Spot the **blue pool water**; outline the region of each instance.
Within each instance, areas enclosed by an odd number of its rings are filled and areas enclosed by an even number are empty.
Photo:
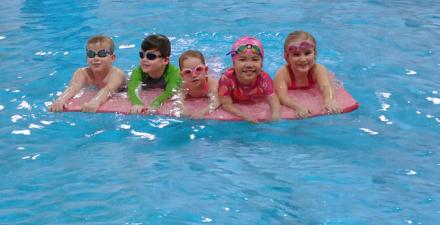
[[[294,224],[320,225],[415,224],[434,225],[440,222],[440,75],[440,3],[436,1],[322,1],[200,1],[133,1],[103,0],[95,1],[13,0],[1,3],[0,14],[0,224],[109,224],[132,225],[169,224]],[[75,69],[85,65],[84,44],[91,35],[100,34],[112,36],[116,43],[117,66],[128,72],[138,63],[137,53],[143,38],[150,33],[161,33],[170,37],[172,44],[172,63],[176,64],[179,54],[190,48],[203,51],[211,68],[218,73],[230,65],[230,58],[225,55],[234,39],[244,35],[254,35],[263,41],[266,53],[264,67],[272,76],[283,63],[282,44],[287,34],[296,29],[310,31],[318,41],[318,61],[333,71],[344,86],[360,102],[360,108],[352,113],[293,121],[283,121],[253,125],[241,122],[197,121],[156,116],[132,116],[112,114],[48,113],[46,107],[65,87]]]

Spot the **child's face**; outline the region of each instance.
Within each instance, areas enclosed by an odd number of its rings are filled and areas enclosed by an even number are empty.
[[[262,59],[260,55],[253,53],[240,53],[237,57],[235,61],[233,62],[236,75],[239,82],[245,84],[250,84],[254,83],[259,75],[261,74],[262,70]]]
[[[148,73],[151,77],[156,79],[161,77],[162,75],[163,70],[165,67],[169,62],[169,58],[167,57],[163,57],[158,50],[148,50],[146,51],[141,51],[140,54],[140,65],[142,69],[143,72]]]
[[[208,67],[204,65],[201,59],[199,58],[193,57],[189,57],[182,61],[181,69],[182,68],[180,73],[185,83],[190,85],[193,86],[199,86],[203,84],[208,71]]]
[[[285,54],[286,62],[291,65],[293,71],[305,73],[312,69],[315,64],[316,54],[315,50],[314,45],[310,40],[292,40],[289,44],[288,50]]]
[[[115,59],[115,55],[112,53],[110,51],[109,45],[104,43],[92,43],[87,46],[87,53],[86,51],[87,57],[87,62],[89,66],[89,67],[94,73],[99,72],[105,71],[110,69]]]

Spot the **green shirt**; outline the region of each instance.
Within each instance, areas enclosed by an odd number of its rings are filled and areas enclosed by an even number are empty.
[[[163,75],[158,79],[163,79],[165,82],[165,90],[157,97],[150,103],[150,107],[157,108],[160,106],[173,95],[173,93],[179,89],[182,82],[182,78],[181,78],[179,69],[173,65],[169,64],[166,68]],[[148,80],[152,80],[147,73],[143,72],[140,65],[133,70],[128,86],[128,97],[130,101],[133,105],[142,105],[144,104],[137,92],[138,87],[142,84]],[[146,87],[148,88],[148,84]]]

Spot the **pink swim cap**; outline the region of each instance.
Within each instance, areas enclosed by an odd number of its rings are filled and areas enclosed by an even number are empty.
[[[232,48],[230,54],[232,55],[232,59],[234,62],[237,56],[238,56],[237,51],[241,46],[248,46],[247,48],[250,50],[257,50],[252,48],[254,46],[256,46],[258,48],[257,53],[259,53],[262,59],[264,58],[264,50],[261,41],[253,37],[249,36],[245,36],[240,38],[232,45]]]

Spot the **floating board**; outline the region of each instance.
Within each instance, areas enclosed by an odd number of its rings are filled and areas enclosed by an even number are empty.
[[[313,88],[304,90],[289,90],[289,95],[298,103],[308,108],[311,112],[311,116],[329,115],[323,107],[323,98],[318,87]],[[106,113],[116,113],[129,114],[131,104],[128,99],[126,93],[117,93],[110,98],[103,104],[99,107],[97,112]],[[236,104],[239,109],[248,114],[261,121],[267,121],[270,117],[270,106],[265,99],[258,99],[250,103]],[[333,89],[336,100],[342,110],[342,113],[347,113],[357,109],[359,106],[356,100],[340,85],[334,85]],[[63,111],[73,112],[77,112],[81,111],[81,106],[95,96],[96,90],[86,90],[69,100],[67,108]],[[206,115],[203,119],[234,121],[242,119],[219,108],[211,113]],[[209,98],[189,98],[183,102],[190,112],[196,112],[207,106]],[[168,116],[179,117],[180,115],[175,105],[172,101],[168,101],[161,106],[155,114]],[[153,90],[142,91],[139,95],[144,102],[150,102],[163,91],[160,89],[151,89]],[[282,106],[281,119],[300,119],[292,109]],[[331,82],[335,84],[338,82]]]

